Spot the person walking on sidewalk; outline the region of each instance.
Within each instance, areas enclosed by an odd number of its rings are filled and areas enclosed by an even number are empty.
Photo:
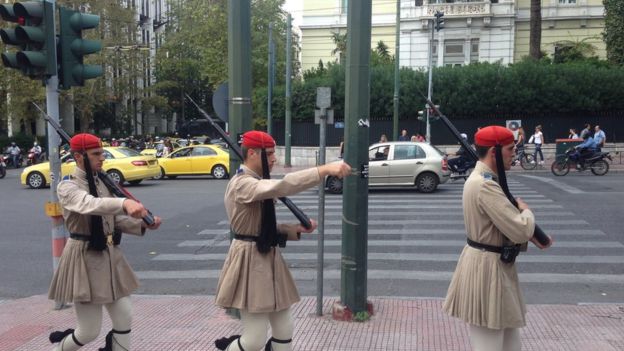
[[[464,220],[467,233],[467,244],[462,251],[442,308],[451,316],[461,319],[469,325],[470,339],[474,351],[519,351],[521,347],[518,328],[525,326],[525,306],[520,289],[514,260],[522,244],[525,248],[528,241],[532,241],[537,247],[544,248],[533,236],[535,225],[534,215],[526,203],[517,198],[519,209],[509,201],[498,182],[511,167],[514,151],[514,135],[510,130],[499,126],[491,126],[481,129],[475,136],[476,149],[479,159],[475,168],[465,184],[463,192],[463,202]],[[512,249],[514,254],[510,257],[501,253]],[[497,153],[500,158],[503,162],[497,162]]]
[[[58,184],[58,195],[66,227],[71,234],[60,259],[58,268],[53,276],[48,295],[49,299],[57,301],[73,302],[77,321],[77,328],[50,333],[50,341],[57,344],[53,351],[74,351],[99,337],[102,321],[102,307],[106,308],[112,321],[112,329],[106,337],[106,345],[100,351],[121,351],[130,350],[130,337],[132,313],[130,295],[138,286],[138,281],[119,247],[121,232],[143,236],[146,229],[158,229],[162,220],[156,216],[154,225],[146,226],[141,219],[148,214],[143,205],[131,199],[114,198],[104,183],[98,179],[96,173],[102,170],[102,166],[105,159],[101,141],[94,135],[83,133],[73,137],[70,142],[70,151],[76,161],[76,168],[72,175]]]
[[[541,159],[540,159],[539,163],[540,165],[544,163],[544,157],[541,149],[543,142],[543,136],[542,129],[541,125],[538,125],[535,129],[535,133],[530,137],[529,143],[534,143],[535,145],[534,162],[536,162],[538,153],[539,153]]]
[[[351,166],[341,161],[290,173],[280,180],[268,180],[270,171],[276,162],[274,139],[269,134],[258,131],[250,131],[243,134],[242,149],[244,159],[243,164],[226,188],[224,202],[234,239],[231,244],[219,280],[216,293],[216,304],[222,308],[239,308],[243,327],[243,335],[235,335],[216,340],[215,345],[219,350],[240,351],[257,351],[262,350],[287,351],[292,350],[293,323],[290,309],[292,305],[300,300],[293,278],[277,246],[284,247],[287,240],[299,240],[301,233],[310,233],[316,229],[317,223],[312,220],[312,227],[307,229],[299,224],[276,224],[274,198],[295,194],[317,185],[330,175],[342,178],[351,174]],[[270,323],[272,336],[267,343],[267,334]]]

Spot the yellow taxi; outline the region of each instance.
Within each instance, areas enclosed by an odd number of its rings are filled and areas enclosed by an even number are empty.
[[[161,157],[163,148],[163,141],[159,141],[154,143],[154,147],[152,148],[148,148],[144,149],[139,153],[142,155],[149,155],[157,157]],[[172,140],[172,145],[174,150],[176,150],[182,146],[178,143]],[[173,150],[169,150],[170,154]]]
[[[125,181],[133,185],[139,184],[143,179],[157,177],[160,175],[160,168],[155,157],[151,156],[140,155],[137,151],[124,147],[104,147],[104,152],[105,160],[103,166],[103,170],[111,176],[116,181],[122,185]],[[49,162],[38,164],[25,168],[21,175],[21,184],[37,189],[47,186],[51,183],[50,168]],[[67,153],[61,157],[61,177],[72,174],[76,166],[73,156],[69,153]]]
[[[217,145],[194,145],[181,148],[173,152],[166,157],[159,158],[158,162],[161,168],[161,178],[166,177],[174,180],[177,176],[186,175],[211,175],[217,179],[223,179],[228,177],[229,171],[229,154],[227,150]]]

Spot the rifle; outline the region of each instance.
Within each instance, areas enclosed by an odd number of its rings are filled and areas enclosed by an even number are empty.
[[[113,194],[115,196],[121,198],[127,198],[139,202],[134,196],[119,184],[112,179],[108,174],[98,171],[97,176]],[[70,144],[70,136],[65,132],[57,121],[53,119],[35,103],[31,103],[40,111],[44,118],[56,131],[64,142]],[[147,225],[152,225],[155,223],[153,214],[148,210],[148,215],[142,218]]]
[[[460,143],[468,153],[473,160],[478,160],[478,156],[476,152],[460,134],[459,132],[446,116],[437,108],[433,102],[421,93],[427,104],[434,114],[438,116],[453,135]],[[540,244],[547,246],[550,242],[550,239],[536,223],[534,231],[534,236]],[[510,192],[506,180],[500,184],[503,191],[510,202],[517,208],[518,204],[514,196]]]
[[[185,94],[186,98],[194,105],[209,123],[215,129],[234,152],[241,161],[243,161],[243,154],[240,148],[237,143],[233,142],[231,139],[221,127],[187,94]],[[309,219],[302,210],[297,207],[291,200],[286,197],[280,197],[279,200],[283,202],[286,207],[292,212],[299,221],[304,228],[308,229],[312,227],[311,223]]]

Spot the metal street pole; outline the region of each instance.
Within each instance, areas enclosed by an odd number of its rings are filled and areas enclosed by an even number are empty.
[[[317,316],[322,316],[323,298],[324,248],[324,229],[325,197],[325,186],[324,179],[322,183],[319,187],[318,216],[318,225],[317,229],[318,233],[317,250],[317,293],[316,312]],[[327,108],[322,108],[321,110],[319,132],[320,130],[319,155],[319,165],[325,164],[326,160],[326,137],[327,115]]]
[[[47,123],[48,147],[51,177],[50,192],[49,202],[45,205],[46,213],[52,220],[52,240],[53,262],[54,272],[58,268],[59,260],[65,245],[68,235],[64,225],[64,221],[57,193],[57,187],[61,178],[61,163],[59,153],[60,137],[50,123]],[[46,109],[49,117],[59,123],[59,105],[58,76],[55,71],[55,74],[46,80]],[[56,60],[56,45],[53,45],[50,55],[50,59],[54,60],[54,67],[57,67]],[[65,307],[65,301],[55,301],[55,309],[61,309]],[[52,30],[56,33],[56,18],[52,25]],[[48,0],[53,6],[53,12],[55,8],[55,0]]]
[[[292,28],[292,18],[290,12],[287,16],[286,51],[286,91],[285,96],[286,100],[285,123],[285,160],[284,167],[291,167],[291,125],[292,121],[291,110],[291,79],[292,63],[291,50],[292,42],[291,44],[292,36],[291,32]]]
[[[268,134],[272,134],[272,105],[273,83],[273,34],[272,36],[273,28],[273,23],[270,23],[269,26],[268,37],[269,35],[268,48],[268,62],[267,67],[268,73],[268,77],[267,84],[268,82],[267,103],[267,130]]]
[[[393,118],[393,131],[392,140],[398,140],[399,132],[399,102],[400,80],[400,35],[400,18],[401,0],[397,0],[396,3],[395,40],[395,62],[394,77]]]
[[[349,1],[347,22],[348,28],[345,103],[345,161],[357,170],[357,175],[344,178],[343,195],[342,251],[341,268],[341,303],[345,305],[354,313],[367,311],[367,269],[368,225],[368,161],[370,98],[370,61],[371,39],[371,14],[372,0],[363,0],[359,1]]]
[[[430,23],[431,25],[431,34],[429,46],[429,64],[428,71],[429,69],[428,76],[428,99],[431,100],[432,96],[433,85],[432,80],[433,60],[432,53],[433,55],[434,35],[434,22],[432,19]],[[430,133],[430,110],[428,107],[426,110],[426,141],[431,144]]]
[[[252,129],[251,85],[251,18],[250,13],[251,11],[250,0],[228,0],[228,65],[229,87],[229,130],[231,135],[238,140],[238,134]],[[232,150],[230,150],[230,171],[233,175],[240,166],[240,162]]]

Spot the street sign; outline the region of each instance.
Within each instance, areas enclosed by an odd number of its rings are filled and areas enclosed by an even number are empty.
[[[229,123],[229,115],[228,92],[228,83],[226,82],[218,86],[217,90],[214,92],[212,100],[213,105],[213,109],[214,109],[218,117],[224,122]]]
[[[334,110],[332,109],[327,109],[325,110],[326,116],[326,124],[334,124]],[[315,109],[315,124],[320,124],[322,114],[323,110]]]
[[[331,88],[329,87],[318,87],[317,90],[316,104],[316,108],[321,109],[326,109],[330,107],[331,107]]]

